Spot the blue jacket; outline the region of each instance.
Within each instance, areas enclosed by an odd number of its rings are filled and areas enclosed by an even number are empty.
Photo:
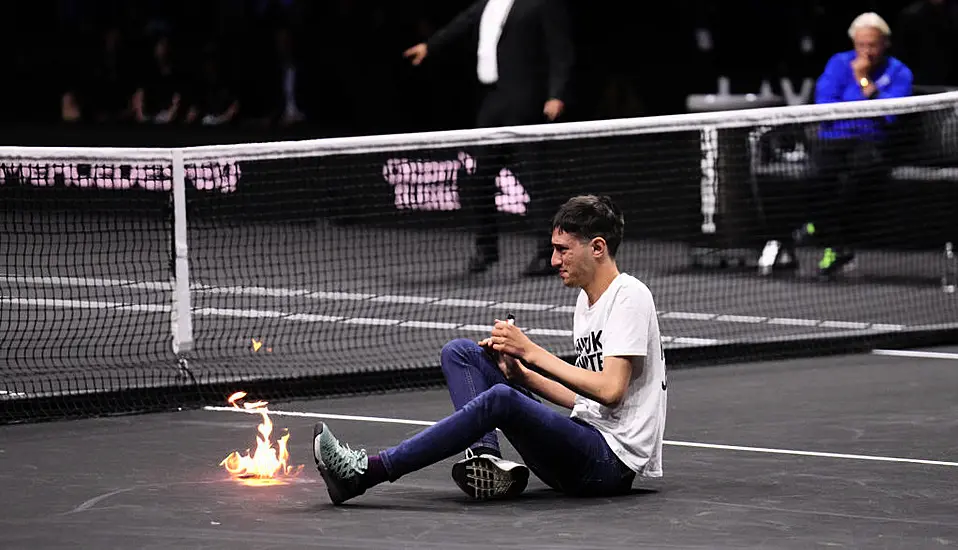
[[[856,54],[853,50],[835,54],[827,63],[823,73],[817,80],[815,92],[815,103],[819,104],[867,100],[855,78],[851,66]],[[913,74],[903,62],[889,55],[875,73],[874,83],[878,90],[870,99],[905,97],[912,95]],[[820,128],[820,137],[827,139],[856,137],[870,139],[880,139],[885,136],[884,125],[893,121],[895,116],[887,116],[877,119],[852,119],[823,122]]]

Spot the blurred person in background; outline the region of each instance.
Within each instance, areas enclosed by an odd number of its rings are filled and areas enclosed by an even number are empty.
[[[864,208],[859,193],[882,181],[888,173],[888,141],[893,131],[896,116],[864,119],[846,119],[822,122],[811,153],[818,190],[810,194],[813,198],[811,223],[797,233],[796,240],[800,241],[810,234],[815,234],[825,249],[818,266],[820,276],[830,277],[849,266],[855,258],[856,232]],[[891,32],[889,25],[877,13],[867,12],[855,18],[848,30],[854,49],[832,55],[816,84],[814,102],[820,104],[906,97],[912,94],[912,71],[900,60],[887,54]],[[868,195],[875,193],[874,186]]]
[[[128,56],[125,51],[127,46],[119,26],[108,26],[98,41],[97,51],[91,55],[82,55],[72,63],[69,72],[67,88],[61,99],[61,117],[64,122],[89,122],[106,123],[130,120],[131,114],[131,98],[134,92]]]
[[[183,83],[180,79],[180,75],[174,66],[169,37],[161,34],[156,37],[153,46],[153,54],[149,62],[142,72],[132,102],[134,119],[138,122],[145,123],[167,124],[176,120],[180,116]]]
[[[188,124],[199,123],[205,126],[213,126],[231,123],[236,119],[240,110],[240,100],[235,86],[229,77],[224,72],[215,46],[209,45],[204,54],[199,77],[184,121]]]
[[[476,75],[481,87],[481,99],[476,119],[476,127],[501,127],[557,122],[566,109],[574,57],[569,18],[563,2],[546,0],[478,0],[429,39],[406,50],[403,54],[417,67],[429,56],[440,54],[454,42],[465,37],[475,42],[477,55]],[[518,165],[513,168],[531,199],[527,212],[528,226],[538,230],[535,255],[523,273],[528,276],[542,276],[556,273],[550,262],[552,253],[551,236],[541,230],[563,199],[552,176],[551,160],[544,156],[548,148],[542,142],[517,146],[518,151],[503,156],[514,157]],[[477,158],[476,175],[462,189],[472,207],[478,229],[475,255],[470,259],[469,270],[475,273],[485,271],[499,259],[496,195],[496,178],[503,165],[489,147],[481,147],[472,155]]]

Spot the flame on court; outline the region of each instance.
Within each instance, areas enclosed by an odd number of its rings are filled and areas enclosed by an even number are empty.
[[[259,351],[263,346],[264,340],[258,340],[252,337],[251,342],[251,350],[255,353]],[[268,346],[264,349],[268,353],[272,353],[272,348]]]
[[[234,479],[250,486],[267,486],[285,484],[284,478],[293,477],[301,471],[303,466],[294,467],[288,464],[289,460],[288,443],[290,435],[287,431],[274,443],[272,439],[273,424],[269,416],[266,401],[244,402],[242,408],[248,410],[254,410],[263,418],[257,429],[256,446],[251,455],[249,448],[243,455],[234,450],[220,463]],[[246,396],[246,392],[236,392],[227,399],[232,407],[241,408],[238,402]]]

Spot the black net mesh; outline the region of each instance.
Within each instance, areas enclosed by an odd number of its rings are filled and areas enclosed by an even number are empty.
[[[552,128],[537,137],[533,128],[510,139],[494,132],[443,135],[184,150],[189,283],[176,282],[172,162],[104,161],[35,161],[11,148],[0,152],[3,201],[0,286],[0,330],[4,336],[0,400],[3,421],[220,403],[228,393],[243,389],[268,399],[402,388],[440,383],[439,354],[444,343],[455,338],[481,339],[508,312],[540,344],[561,356],[572,355],[572,308],[578,291],[565,288],[549,270],[550,217],[564,200],[578,194],[609,194],[626,216],[626,237],[617,258],[620,269],[644,280],[655,294],[669,365],[816,354],[954,340],[958,305],[953,293],[955,260],[945,249],[956,237],[955,207],[958,203],[958,101],[946,94],[913,108],[907,99],[878,114],[844,104],[820,120],[796,110],[676,117],[669,122],[635,120]],[[187,295],[192,333],[173,327],[170,314]]]

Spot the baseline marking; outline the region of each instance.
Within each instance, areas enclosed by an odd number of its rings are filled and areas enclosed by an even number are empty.
[[[363,301],[388,304],[414,304],[441,307],[461,307],[465,308],[532,311],[546,311],[554,313],[572,313],[574,306],[564,305],[421,296],[380,294],[340,291],[330,291],[249,286],[213,285],[195,282],[190,285],[193,292],[214,295],[233,295],[339,301]],[[659,311],[659,317],[663,319],[749,324],[759,324],[835,329],[839,328],[866,331],[894,332],[908,329],[908,325],[816,319],[806,319],[673,311]],[[168,281],[147,281],[101,278],[73,277],[29,276],[0,274],[0,282],[34,285],[44,285],[74,287],[115,287],[139,290],[172,290],[172,283]]]
[[[383,318],[332,316],[317,314],[296,313],[272,310],[199,307],[192,310],[194,316],[258,319],[276,319],[284,321],[312,323],[338,323],[350,325],[383,326],[427,330],[456,330],[466,332],[480,332],[487,333],[492,330],[492,326],[472,324],[432,322]],[[134,313],[170,313],[172,306],[165,304],[146,304],[103,301],[8,297],[0,295],[0,304],[70,309],[113,310]],[[698,346],[717,345],[728,343],[724,340],[676,336],[661,336],[662,342],[666,344]],[[522,327],[527,334],[535,336],[572,337],[572,331],[565,329]]]
[[[901,357],[933,359],[958,360],[958,353],[936,352],[913,350],[877,349],[876,349],[871,351],[871,354],[875,355]]]
[[[958,467],[958,462],[866,455],[822,452],[756,447],[677,441],[665,440],[663,444],[672,446],[745,452],[842,459],[883,462],[904,463],[950,467]],[[268,409],[269,415],[307,418],[328,419],[426,426],[434,425],[436,422],[391,418],[291,411],[279,411]],[[236,412],[248,414],[259,414],[259,411],[240,409],[234,407],[206,406],[203,410],[218,412]]]

